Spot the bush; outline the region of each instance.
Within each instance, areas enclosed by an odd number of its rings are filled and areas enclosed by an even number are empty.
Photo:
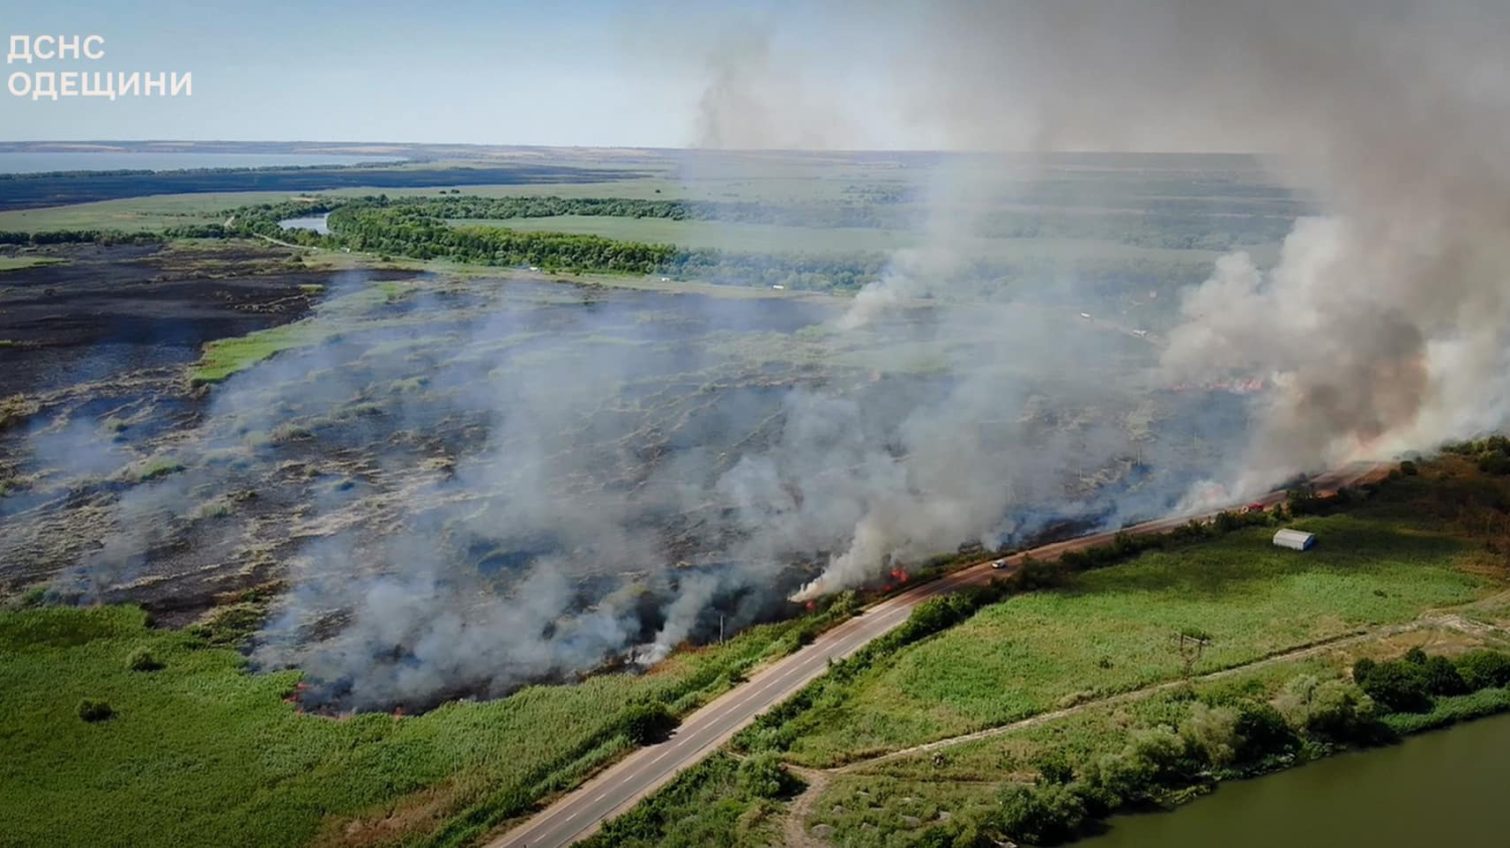
[[[1432,702],[1424,666],[1411,661],[1378,663],[1357,680],[1358,685],[1366,695],[1388,712],[1425,712],[1431,709]]]
[[[1476,650],[1464,654],[1457,658],[1456,667],[1469,690],[1473,691],[1488,688],[1505,686],[1510,683],[1510,656],[1489,650]]]
[[[1423,669],[1427,690],[1434,695],[1449,696],[1463,694],[1470,691],[1464,679],[1451,660],[1443,656],[1432,656],[1427,661]]]
[[[1255,763],[1269,756],[1282,756],[1296,752],[1300,741],[1275,706],[1266,703],[1249,701],[1238,705],[1238,716],[1234,731],[1238,739],[1237,762]]]
[[[87,698],[80,701],[77,708],[77,713],[83,721],[92,723],[107,720],[114,715],[113,710],[107,701]]]
[[[1187,719],[1180,725],[1180,734],[1190,746],[1200,751],[1208,762],[1215,766],[1228,766],[1237,760],[1242,741],[1237,732],[1239,712],[1231,707],[1211,707],[1203,703],[1196,703]]]
[[[786,769],[779,756],[773,753],[763,753],[748,757],[740,765],[738,771],[738,782],[742,791],[750,797],[772,799],[788,797],[799,785]]]
[[[1068,787],[1058,784],[1046,784],[1033,787],[1014,785],[1007,788],[1002,794],[998,820],[1000,828],[1015,840],[1038,845],[1055,845],[1069,840],[1077,835],[1086,818],[1085,806],[1080,797]]]
[[[1366,694],[1389,712],[1425,712],[1431,709],[1433,695],[1449,696],[1463,694],[1470,691],[1470,687],[1454,663],[1443,656],[1429,656],[1419,648],[1413,648],[1400,659],[1378,663],[1365,659],[1359,660],[1353,667],[1353,677]]]
[[[620,719],[622,731],[634,745],[646,745],[661,741],[677,726],[678,721],[662,703],[653,703],[636,705],[628,709]]]
[[[1197,777],[1203,766],[1196,749],[1178,734],[1168,728],[1158,727],[1135,731],[1126,747],[1122,751],[1104,756],[1089,770],[1087,781],[1092,788],[1124,803],[1157,802],[1167,789],[1187,785]]]
[[[1056,752],[1044,756],[1035,762],[1035,766],[1039,774],[1038,783],[1070,784],[1074,777],[1074,772],[1072,766],[1062,754]]]
[[[148,672],[159,670],[165,666],[146,647],[138,647],[127,656],[127,666],[129,670]]]
[[[1320,681],[1312,675],[1302,675],[1289,681],[1275,698],[1273,705],[1291,726],[1315,738],[1334,742],[1373,741],[1379,737],[1373,702],[1358,687],[1339,680]]]

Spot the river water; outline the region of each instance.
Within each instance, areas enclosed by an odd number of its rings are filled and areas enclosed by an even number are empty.
[[[1454,848],[1505,848],[1510,845],[1510,805],[1503,800],[1510,783],[1510,715],[1502,715],[1407,739],[1397,746],[1335,757],[1269,776],[1222,785],[1214,794],[1168,813],[1117,817],[1109,833],[1077,844],[1089,848],[1208,848],[1305,848],[1450,846]]]
[[[298,217],[279,221],[279,225],[283,230],[298,229],[307,229],[322,235],[329,235],[328,220],[328,213],[314,216]]]
[[[88,170],[141,170],[166,171],[210,168],[295,167],[352,165],[362,163],[391,163],[403,159],[395,156],[303,153],[218,153],[185,151],[169,152],[148,152],[90,151],[86,152],[0,152],[0,173],[11,174]]]

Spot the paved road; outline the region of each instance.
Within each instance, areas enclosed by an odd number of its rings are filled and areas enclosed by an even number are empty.
[[[606,820],[626,811],[635,803],[711,753],[761,713],[789,697],[825,671],[830,660],[845,657],[904,622],[917,605],[930,598],[970,585],[980,585],[1003,573],[986,560],[888,598],[819,636],[813,643],[753,674],[748,680],[691,714],[667,741],[639,749],[492,843],[487,848],[562,848],[590,835]],[[1009,558],[1009,567],[1015,567],[1028,553],[1038,560],[1051,560],[1067,552],[1111,541],[1114,530],[1039,547]],[[1378,472],[1379,465],[1356,466],[1316,478],[1317,489],[1323,492],[1354,483]],[[1212,516],[1215,512],[1171,517],[1126,528],[1126,532],[1141,534],[1163,532],[1194,519]],[[1275,492],[1257,500],[1269,506],[1283,499],[1283,493]]]

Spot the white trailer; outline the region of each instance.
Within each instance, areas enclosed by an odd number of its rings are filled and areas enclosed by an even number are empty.
[[[1299,551],[1309,550],[1315,543],[1316,538],[1313,533],[1291,529],[1279,529],[1273,537],[1273,545]]]

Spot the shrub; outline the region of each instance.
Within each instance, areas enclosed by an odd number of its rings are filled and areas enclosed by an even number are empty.
[[[646,745],[663,740],[679,722],[661,702],[652,703],[636,705],[626,710],[620,720],[623,733],[634,745]]]
[[[162,669],[165,665],[160,661],[145,647],[138,647],[127,656],[127,666],[129,670],[149,672]]]
[[[1014,589],[1025,591],[1054,588],[1065,584],[1068,574],[1067,569],[1058,563],[1040,560],[1028,556],[1023,559],[1015,572],[1008,578]]]
[[[1233,731],[1237,739],[1236,761],[1244,763],[1253,763],[1269,756],[1281,756],[1293,753],[1299,748],[1299,740],[1278,710],[1268,703],[1245,701],[1237,706],[1238,717]]]
[[[1425,712],[1431,710],[1432,702],[1424,667],[1408,661],[1379,663],[1357,682],[1361,690],[1388,712]]]
[[[1015,840],[1038,845],[1055,845],[1071,839],[1078,833],[1086,818],[1085,806],[1080,797],[1068,787],[1058,784],[1048,784],[1033,787],[1012,785],[1002,793],[998,822],[1001,829]]]
[[[1409,460],[1405,460],[1400,463],[1399,468],[1400,473],[1405,476],[1414,476],[1419,473],[1418,466],[1414,461]]]
[[[1468,688],[1473,691],[1510,684],[1510,657],[1498,652],[1486,650],[1476,650],[1464,654],[1457,658],[1456,667]]]
[[[1372,701],[1354,685],[1338,680],[1320,681],[1312,675],[1301,675],[1287,682],[1272,704],[1291,726],[1319,739],[1341,742],[1374,740],[1378,734]]]
[[[1207,761],[1216,766],[1230,765],[1237,760],[1242,741],[1237,732],[1240,715],[1236,709],[1224,706],[1212,707],[1202,703],[1196,703],[1187,719],[1180,725],[1180,734],[1188,744],[1201,752]]]
[[[1439,655],[1430,657],[1424,667],[1425,684],[1429,692],[1434,695],[1449,696],[1463,694],[1470,691],[1464,679],[1450,659]]]
[[[1068,784],[1074,779],[1074,771],[1068,760],[1061,753],[1055,752],[1046,755],[1039,759],[1034,764],[1039,774],[1038,783]]]
[[[763,753],[748,757],[740,765],[738,771],[738,782],[742,791],[751,797],[771,799],[782,798],[789,795],[799,786],[786,769],[779,756],[773,753]]]
[[[101,721],[111,718],[114,714],[113,710],[107,701],[87,698],[80,701],[77,708],[77,713],[83,721],[92,723]]]
[[[1193,747],[1181,736],[1168,728],[1158,727],[1135,731],[1126,747],[1122,751],[1104,756],[1089,770],[1087,781],[1094,789],[1123,802],[1141,803],[1158,800],[1168,788],[1186,785],[1196,778],[1203,765]]]

